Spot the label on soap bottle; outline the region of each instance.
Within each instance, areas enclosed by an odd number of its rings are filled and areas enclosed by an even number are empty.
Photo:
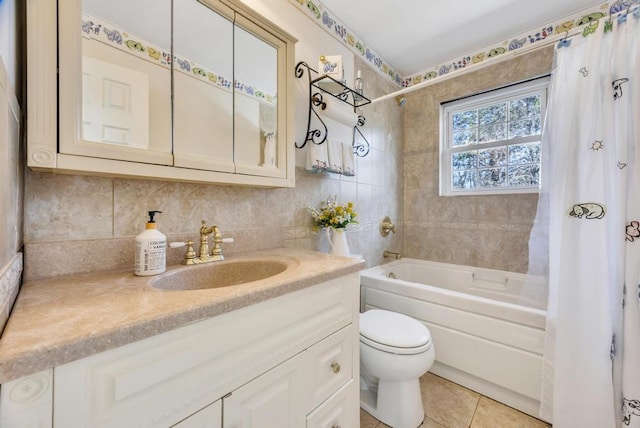
[[[153,215],[160,211],[149,211],[149,221],[146,225],[146,230],[137,236],[135,240],[136,245],[135,250],[135,261],[134,274],[142,276],[148,276],[163,273],[166,269],[166,236],[157,230]]]
[[[162,270],[156,273],[164,272],[166,263],[166,241],[160,240],[149,241],[141,240],[136,242],[136,249],[138,256],[136,259],[136,272],[145,272]]]

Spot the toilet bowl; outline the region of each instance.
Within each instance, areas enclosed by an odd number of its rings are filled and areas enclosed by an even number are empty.
[[[434,362],[435,354],[429,330],[420,322],[405,315],[384,310],[372,309],[360,315],[360,379],[361,407],[377,419],[394,428],[416,428],[423,422],[424,412],[419,381],[419,377],[425,374]]]

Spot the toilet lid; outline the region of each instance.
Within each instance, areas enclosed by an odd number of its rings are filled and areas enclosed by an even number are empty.
[[[414,319],[405,315],[389,311],[376,309],[372,309],[360,314],[360,336],[367,339],[370,345],[372,341],[387,347],[402,348],[417,348],[422,347],[431,341],[430,333],[426,326]]]

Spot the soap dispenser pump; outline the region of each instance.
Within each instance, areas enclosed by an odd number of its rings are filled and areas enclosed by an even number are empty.
[[[149,220],[146,224],[145,230],[136,237],[135,262],[135,274],[141,276],[147,276],[159,274],[166,270],[166,236],[158,231],[154,216],[162,211],[153,210],[148,212]]]

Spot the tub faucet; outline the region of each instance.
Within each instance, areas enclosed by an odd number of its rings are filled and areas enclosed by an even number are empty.
[[[392,258],[397,259],[395,260],[401,259],[402,255],[399,253],[386,250],[384,250],[383,255],[384,258]]]

